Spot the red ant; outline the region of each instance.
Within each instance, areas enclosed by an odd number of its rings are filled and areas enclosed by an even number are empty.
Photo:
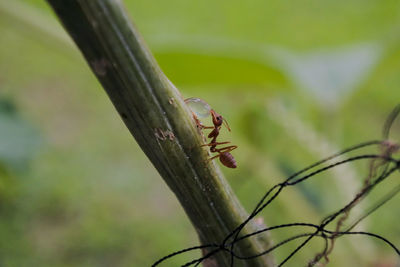
[[[208,136],[208,138],[212,138],[211,143],[207,144],[201,146],[210,146],[210,151],[212,152],[216,152],[219,154],[209,159],[210,160],[212,160],[218,157],[219,157],[221,163],[225,166],[231,168],[236,168],[237,164],[234,158],[230,152],[238,147],[236,145],[232,145],[227,147],[221,148],[219,149],[215,147],[218,145],[227,144],[231,142],[217,142],[217,138],[219,134],[219,131],[224,121],[226,124],[227,129],[230,131],[229,125],[227,124],[226,120],[224,120],[222,116],[217,113],[213,110],[210,111],[212,116],[214,127],[203,127],[206,128],[213,128],[213,129]]]
[[[221,127],[224,122],[226,127],[230,131],[229,125],[223,117],[212,109],[210,109],[208,104],[201,100],[197,98],[192,98],[185,100],[186,103],[191,102],[202,103],[207,109],[208,107],[211,114],[213,123],[214,126],[205,126],[201,123],[193,111],[193,117],[195,121],[198,128],[203,129],[214,129],[209,133],[208,138],[212,138],[211,143],[202,145],[203,146],[210,146],[210,152],[217,153],[219,154],[209,159],[209,161],[219,157],[221,163],[225,166],[231,168],[236,168],[237,164],[234,158],[230,152],[238,147],[233,145],[221,148],[217,148],[217,145],[227,144],[231,142],[217,142],[217,138]]]

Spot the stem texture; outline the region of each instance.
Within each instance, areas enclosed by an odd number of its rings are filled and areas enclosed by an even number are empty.
[[[166,183],[175,194],[194,226],[202,244],[219,243],[248,216],[244,210],[214,162],[207,162],[208,155],[207,148],[199,147],[204,143],[196,127],[189,110],[178,91],[162,72],[136,29],[129,19],[119,0],[83,0],[79,1],[47,0],[68,32],[79,48],[94,73],[104,88],[127,127]],[[235,245],[235,252],[240,255],[248,256],[260,253],[270,246],[268,236],[261,235],[256,238],[243,240]],[[235,260],[235,266],[273,266],[272,256],[268,255],[247,261]],[[221,252],[213,255],[212,260],[220,266],[229,266],[230,253]],[[250,224],[241,231],[243,235],[255,231],[257,226]]]

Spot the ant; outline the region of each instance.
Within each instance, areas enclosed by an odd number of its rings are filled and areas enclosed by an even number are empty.
[[[230,152],[238,147],[233,145],[222,148],[216,148],[217,145],[227,144],[231,142],[217,142],[217,138],[222,124],[224,121],[228,130],[230,131],[229,126],[224,118],[213,110],[210,110],[213,121],[214,127],[207,126],[203,126],[203,128],[213,128],[213,129],[208,136],[208,138],[212,138],[211,142],[201,146],[210,146],[210,152],[217,152],[217,155],[208,160],[212,160],[219,157],[221,163],[225,166],[231,168],[236,168],[237,164],[234,158]]]
[[[225,166],[231,168],[236,168],[237,164],[234,158],[230,152],[238,147],[233,145],[221,148],[217,148],[217,145],[227,144],[231,142],[217,142],[217,138],[219,135],[220,129],[223,123],[224,123],[228,130],[231,131],[229,126],[226,120],[219,114],[212,109],[210,107],[207,103],[200,99],[196,98],[190,98],[185,100],[185,101],[189,106],[189,102],[190,103],[198,105],[200,104],[202,108],[206,110],[206,114],[207,113],[211,114],[212,118],[213,126],[204,126],[197,117],[195,113],[192,110],[193,117],[195,121],[198,128],[201,129],[214,129],[209,133],[208,138],[212,138],[211,142],[207,144],[201,146],[210,146],[210,152],[217,153],[219,154],[209,159],[212,160],[219,157],[221,163]]]

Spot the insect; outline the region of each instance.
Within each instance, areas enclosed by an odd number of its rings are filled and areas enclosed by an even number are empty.
[[[221,163],[225,166],[231,168],[236,168],[237,166],[236,161],[230,152],[238,147],[233,145],[221,148],[217,148],[218,144],[219,145],[227,144],[231,142],[217,142],[217,138],[219,134],[223,123],[230,132],[230,128],[226,120],[219,114],[215,111],[204,101],[198,98],[189,98],[184,101],[191,108],[194,120],[195,120],[196,124],[199,129],[214,129],[208,134],[208,138],[212,138],[211,139],[210,143],[201,146],[209,146],[212,153],[218,153],[218,155],[212,157],[208,160],[212,160],[219,157]],[[211,114],[212,118],[213,126],[204,126],[201,122],[198,117],[203,118],[207,117]]]

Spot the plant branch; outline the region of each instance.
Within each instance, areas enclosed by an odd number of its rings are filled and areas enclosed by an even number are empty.
[[[96,76],[104,88],[127,127],[138,143],[180,202],[195,228],[202,244],[218,244],[248,216],[244,210],[214,162],[207,161],[208,155],[207,148],[202,148],[202,139],[194,124],[191,114],[178,91],[161,71],[152,55],[121,5],[121,1],[111,0],[85,0],[79,1],[47,0],[68,32],[79,48]],[[268,237],[264,235],[250,240],[244,240],[237,245],[235,253],[244,256],[257,254],[271,247]],[[273,266],[272,256],[268,255],[245,262],[236,260],[237,266]],[[212,257],[221,266],[229,266],[230,254],[221,252]],[[256,230],[255,225],[250,224],[242,232],[243,236]]]

